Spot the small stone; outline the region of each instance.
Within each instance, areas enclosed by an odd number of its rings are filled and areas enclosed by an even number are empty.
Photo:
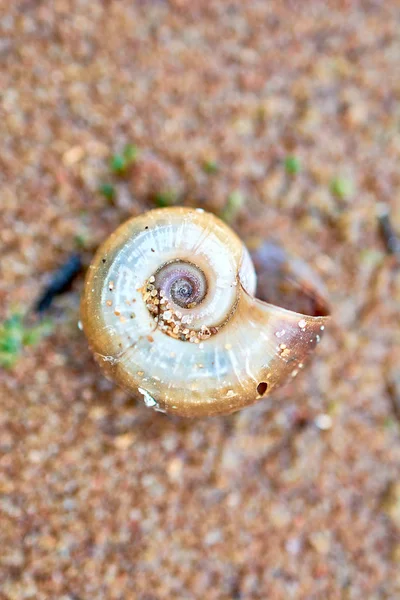
[[[284,505],[278,505],[273,505],[270,510],[269,515],[272,525],[278,528],[286,527],[290,524],[291,520],[291,514]]]
[[[71,166],[81,161],[85,154],[84,148],[80,146],[74,146],[65,152],[63,156],[63,161],[65,165],[70,166]]]
[[[321,430],[324,431],[331,429],[333,422],[331,416],[327,414],[321,414],[317,416],[316,416],[314,420],[315,425]]]
[[[320,531],[322,532],[317,532],[310,534],[308,539],[311,545],[317,552],[319,554],[325,555],[329,553],[331,546],[331,533],[328,531]]]
[[[170,479],[174,481],[178,481],[180,478],[182,473],[183,467],[183,462],[181,458],[176,457],[171,460],[168,464],[167,468],[167,472],[169,476]]]
[[[219,542],[222,541],[222,534],[220,530],[216,529],[217,530],[212,530],[205,535],[204,540],[205,545],[210,546],[214,545]]]
[[[116,437],[114,441],[114,445],[117,449],[124,450],[128,448],[133,444],[134,440],[134,435],[130,433],[120,435]]]
[[[301,540],[302,539],[293,537],[288,539],[285,545],[286,551],[290,554],[294,555],[295,556],[299,554],[302,548],[302,545]]]

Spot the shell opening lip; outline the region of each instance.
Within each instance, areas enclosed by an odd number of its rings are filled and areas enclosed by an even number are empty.
[[[331,309],[323,285],[312,269],[304,262],[290,256],[282,246],[274,242],[264,241],[251,253],[257,275],[257,287],[255,296],[258,300],[307,317],[330,317]]]
[[[305,289],[300,282],[293,282],[293,289],[290,293],[294,296],[287,300],[283,299],[279,301],[270,298],[268,294],[266,295],[259,292],[257,287],[256,299],[260,302],[279,308],[281,310],[296,314],[300,317],[313,318],[325,318],[327,319],[331,317],[331,309],[328,301],[313,288]],[[246,292],[242,285],[242,291]]]
[[[326,299],[319,295],[315,289],[311,288],[305,289],[300,282],[293,282],[293,291],[291,292],[296,298],[292,299],[288,302],[282,301],[278,302],[270,300],[268,295],[266,296],[257,292],[256,296],[259,301],[275,306],[281,309],[296,313],[300,316],[319,318],[323,317],[327,318],[331,316],[331,310],[329,304]],[[306,308],[307,305],[311,308]]]

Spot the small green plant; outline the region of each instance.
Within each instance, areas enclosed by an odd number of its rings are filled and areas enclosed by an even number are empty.
[[[83,250],[87,248],[88,247],[89,237],[88,233],[79,233],[74,236],[74,240],[75,244],[78,249]]]
[[[86,245],[86,236],[82,234],[76,234],[74,237],[74,241],[76,246],[80,249],[84,249]]]
[[[230,223],[234,221],[239,211],[242,207],[244,205],[245,199],[243,195],[240,190],[234,190],[228,197],[226,204],[222,211],[221,210],[220,216],[225,222]]]
[[[177,192],[173,190],[163,190],[155,193],[154,198],[154,202],[156,206],[161,208],[171,206],[177,203],[178,197]]]
[[[137,161],[139,155],[139,151],[138,147],[134,144],[129,143],[131,144],[128,144],[124,147],[123,156],[125,160],[129,167],[132,164]]]
[[[80,250],[84,250],[90,247],[90,239],[91,241],[90,229],[82,222],[79,226],[74,237],[74,241],[76,248]]]
[[[383,424],[384,428],[388,429],[392,429],[396,428],[397,424],[397,420],[389,416],[387,416],[384,420]]]
[[[293,176],[298,174],[301,170],[301,163],[298,157],[297,157],[293,155],[290,155],[286,157],[284,162],[285,168],[287,174]]]
[[[110,168],[113,173],[117,175],[125,175],[128,169],[136,162],[139,155],[139,150],[136,145],[132,144],[127,144],[123,149],[122,153],[117,153],[112,156],[110,162]]]
[[[332,179],[330,186],[331,193],[335,196],[341,199],[346,199],[351,196],[354,192],[354,187],[353,183],[350,179],[343,177],[336,177]]]
[[[115,199],[116,195],[116,191],[114,185],[110,183],[102,183],[99,188],[99,192],[110,202],[111,202]]]
[[[126,169],[126,164],[124,158],[121,154],[116,154],[111,157],[110,164],[110,168],[112,172],[119,175],[124,173]]]
[[[208,174],[212,175],[217,173],[219,171],[219,167],[218,163],[214,160],[206,160],[203,164],[203,171]]]
[[[37,324],[28,326],[24,322],[23,315],[15,313],[0,325],[0,367],[7,368],[11,368],[14,366],[22,352],[24,347],[37,344],[43,336],[48,335],[52,329],[52,325],[48,320]]]

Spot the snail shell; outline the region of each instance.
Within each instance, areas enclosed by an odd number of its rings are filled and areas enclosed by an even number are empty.
[[[234,232],[218,218],[199,209],[176,207],[151,211],[122,224],[99,249],[88,271],[82,302],[82,324],[94,355],[107,376],[132,393],[141,394],[147,405],[161,411],[188,417],[229,413],[251,404],[297,374],[320,339],[327,320],[327,316],[307,316],[255,299],[256,275],[248,250]]]

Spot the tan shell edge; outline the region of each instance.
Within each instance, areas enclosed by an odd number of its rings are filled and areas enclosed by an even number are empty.
[[[118,384],[156,410],[186,417],[197,417],[231,413],[254,403],[296,376],[302,369],[321,339],[329,320],[327,316],[315,317],[293,312],[261,301],[249,295],[239,283],[237,308],[232,318],[217,334],[200,345],[174,340],[171,355],[175,354],[175,358],[158,356],[158,346],[165,343],[166,335],[155,328],[151,336],[139,336],[132,345],[126,345],[120,350],[119,336],[104,325],[99,301],[108,262],[116,255],[125,237],[132,234],[142,216],[125,223],[99,250],[88,272],[82,303],[82,320],[85,333],[97,361],[106,375]],[[137,367],[144,358],[149,368]],[[238,273],[240,268],[241,257],[238,261]],[[152,370],[153,365],[157,365],[157,370]]]

